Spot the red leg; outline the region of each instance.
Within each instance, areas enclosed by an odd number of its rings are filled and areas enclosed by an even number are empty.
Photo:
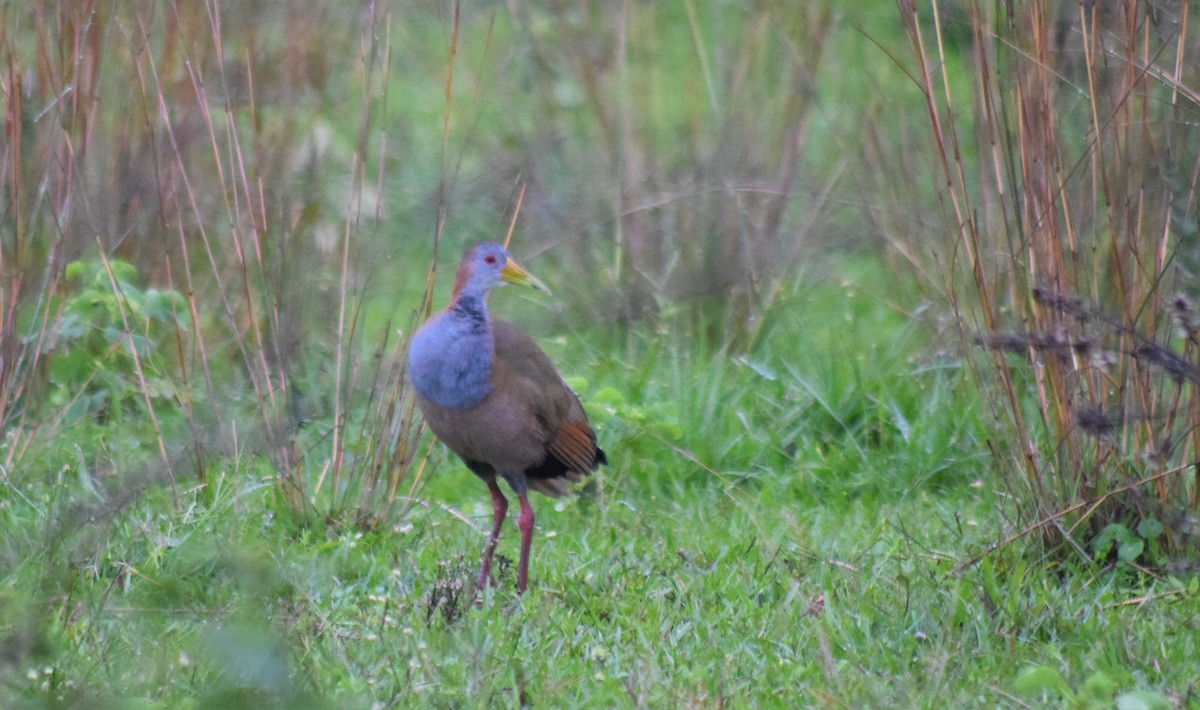
[[[535,520],[534,512],[527,499],[526,493],[522,492],[519,497],[521,510],[518,523],[521,534],[521,544],[518,571],[518,590],[523,593],[527,588],[528,566]]]
[[[493,525],[482,560],[480,570],[476,582],[476,587],[481,590],[488,584],[490,577],[490,564],[496,548],[501,529],[505,519],[508,503],[494,479],[487,483],[492,497],[493,517]]]

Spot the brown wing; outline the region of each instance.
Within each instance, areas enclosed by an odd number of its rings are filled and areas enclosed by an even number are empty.
[[[566,476],[577,481],[579,474],[589,473],[606,461],[604,453],[598,448],[595,434],[577,397],[562,380],[550,360],[531,337],[521,329],[502,320],[494,319],[492,324],[495,341],[495,359],[511,372],[508,376],[523,379],[530,411],[543,426],[546,434],[543,443],[547,456],[544,461],[527,469],[525,473],[533,479]]]

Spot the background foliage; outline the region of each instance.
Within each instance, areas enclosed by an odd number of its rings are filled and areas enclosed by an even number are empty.
[[[1147,707],[1196,704],[1197,350],[1195,319],[1197,48],[1187,2],[865,3],[810,2],[438,3],[58,2],[1,2],[0,363],[0,705],[92,707],[383,706],[1038,705]],[[570,503],[540,502],[532,593],[516,598],[508,570],[477,608],[468,586],[489,511],[480,485],[423,434],[403,378],[405,335],[447,295],[447,270],[463,245],[508,235],[516,255],[556,291],[550,300],[502,291],[493,306],[532,329],[585,400],[611,461]]]

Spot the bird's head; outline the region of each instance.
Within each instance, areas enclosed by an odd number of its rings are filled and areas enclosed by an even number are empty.
[[[527,286],[550,293],[549,289],[539,280],[524,270],[501,245],[489,242],[485,242],[469,247],[464,253],[456,277],[454,291],[455,297],[464,292],[482,296],[494,286],[509,283]]]

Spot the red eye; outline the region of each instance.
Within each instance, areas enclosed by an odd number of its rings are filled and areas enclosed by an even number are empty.
[[[489,254],[484,257],[484,262],[490,265],[494,264],[498,261],[495,256]]]

